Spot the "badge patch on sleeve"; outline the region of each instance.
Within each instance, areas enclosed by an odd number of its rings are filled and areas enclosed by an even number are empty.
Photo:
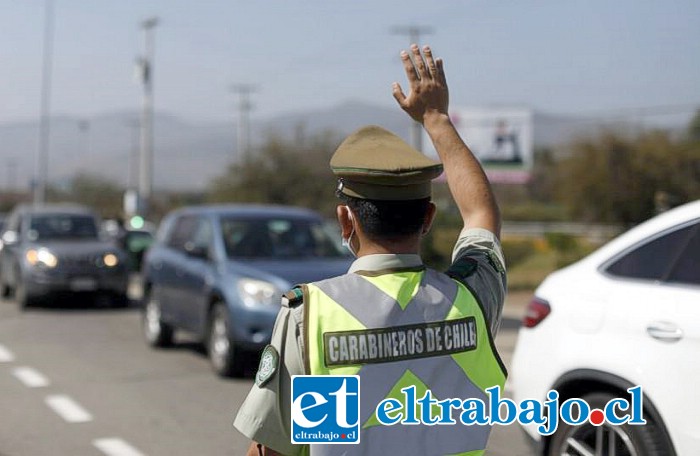
[[[277,350],[271,345],[267,345],[262,353],[259,366],[255,380],[257,386],[260,387],[264,386],[274,375],[278,369],[279,357]]]

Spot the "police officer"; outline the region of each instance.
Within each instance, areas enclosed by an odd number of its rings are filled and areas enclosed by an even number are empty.
[[[414,385],[421,396],[429,388],[437,398],[485,398],[484,389],[505,383],[505,370],[492,341],[499,327],[505,291],[505,267],[499,242],[500,214],[483,169],[458,134],[448,115],[448,91],[442,60],[433,58],[430,48],[414,46],[400,55],[411,88],[407,96],[397,82],[393,84],[393,94],[401,108],[426,129],[443,163],[432,161],[391,133],[377,126],[365,127],[346,138],[331,158],[331,167],[338,179],[338,218],[344,242],[357,258],[346,275],[297,287],[284,295],[270,345],[263,352],[255,383],[235,419],[234,426],[253,441],[247,455],[274,454],[371,455],[398,454],[412,455],[481,454],[486,446],[490,428],[486,426],[382,426],[372,416],[379,401],[396,395],[404,387]],[[290,376],[306,374],[359,374],[361,381],[361,436],[359,445],[292,445],[290,435]],[[431,180],[443,172],[443,164],[449,187],[465,224],[453,251],[452,265],[445,274],[425,268],[419,255],[420,238],[429,231],[437,210],[430,200]]]

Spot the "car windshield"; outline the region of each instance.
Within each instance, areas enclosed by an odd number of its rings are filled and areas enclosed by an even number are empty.
[[[29,238],[33,240],[72,239],[98,239],[98,232],[96,222],[92,216],[87,215],[65,214],[43,214],[39,215],[32,215],[30,225]]]
[[[344,252],[333,239],[326,225],[319,221],[307,219],[276,217],[272,218],[226,218],[221,220],[221,229],[228,258],[295,258],[302,257],[339,258],[345,256]]]

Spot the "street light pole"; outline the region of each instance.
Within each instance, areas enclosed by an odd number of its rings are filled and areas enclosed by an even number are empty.
[[[17,168],[18,164],[16,159],[12,158],[7,161],[7,175],[6,192],[10,193],[14,192],[16,188],[16,184]]]
[[[432,34],[432,28],[425,26],[410,25],[408,26],[397,26],[392,28],[391,31],[394,34],[398,34],[407,35],[409,38],[409,44],[413,44],[420,45],[420,36],[423,34]],[[417,122],[413,122],[411,126],[410,135],[411,145],[417,150],[422,152],[422,141],[423,133],[421,124]]]
[[[143,95],[141,129],[141,146],[138,187],[140,213],[145,216],[149,209],[149,203],[152,195],[153,165],[153,67],[155,50],[154,35],[154,29],[158,24],[159,20],[156,16],[143,21],[140,25],[144,32],[145,44],[144,54],[140,62],[143,87]]]
[[[139,147],[141,122],[137,119],[133,119],[126,122],[124,125],[129,128],[129,132],[131,140],[129,144],[126,175],[126,189],[133,192],[138,186],[137,178],[138,174],[138,169],[137,165],[139,156]]]
[[[45,202],[46,198],[46,191],[48,176],[48,162],[50,131],[50,113],[51,81],[53,49],[54,19],[54,15],[53,0],[45,0],[45,7],[43,55],[41,100],[40,128],[37,154],[36,161],[36,174],[33,199],[34,204],[40,204]]]
[[[84,143],[82,153],[83,157],[89,157],[91,154],[91,124],[89,120],[85,119],[78,120],[78,128],[79,132],[83,134],[84,138],[83,137]]]

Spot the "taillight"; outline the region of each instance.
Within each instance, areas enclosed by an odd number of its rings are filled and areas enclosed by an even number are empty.
[[[547,301],[535,296],[533,297],[528,306],[522,322],[524,327],[530,328],[534,327],[544,320],[548,316],[551,311],[551,307]]]

